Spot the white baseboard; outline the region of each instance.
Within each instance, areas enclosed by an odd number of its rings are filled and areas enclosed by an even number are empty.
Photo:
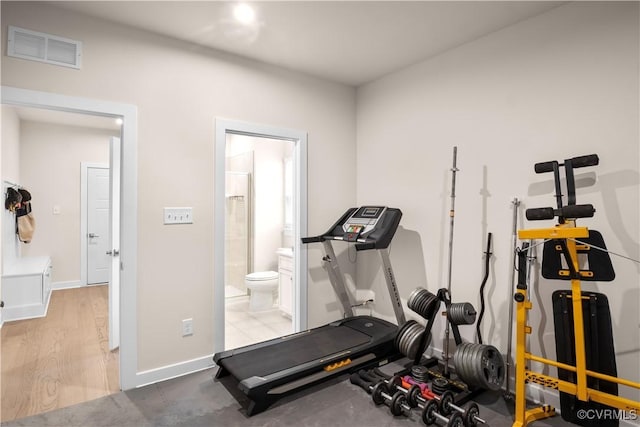
[[[213,354],[203,357],[162,367],[136,373],[136,387],[140,387],[171,379],[214,367]]]
[[[68,289],[73,288],[77,288],[82,286],[81,281],[77,280],[78,281],[70,281],[54,282],[51,284],[52,290]]]

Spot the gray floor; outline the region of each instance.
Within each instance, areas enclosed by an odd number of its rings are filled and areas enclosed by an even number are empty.
[[[122,392],[85,403],[2,424],[7,427],[24,426],[96,427],[101,426],[135,427],[150,426],[281,426],[336,427],[340,426],[359,427],[395,427],[424,426],[417,410],[411,418],[393,417],[386,406],[376,407],[364,391],[350,383],[346,375],[285,398],[276,403],[268,410],[248,418],[237,402],[221,383],[214,381],[216,368],[208,370],[126,392]],[[475,399],[480,405],[480,415],[493,427],[504,427],[513,425],[509,408],[513,405],[505,403],[501,393],[484,392]],[[535,427],[568,425],[558,415],[553,418],[533,423]]]

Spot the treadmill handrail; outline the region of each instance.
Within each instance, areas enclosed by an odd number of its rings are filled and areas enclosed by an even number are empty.
[[[321,242],[325,240],[324,236],[315,236],[313,237],[302,237],[302,239],[301,239],[303,244],[314,243]]]
[[[382,258],[384,277],[398,325],[404,324],[406,320],[402,303],[389,257],[388,248],[395,234],[402,216],[401,209],[385,207],[383,212],[374,229],[365,235],[360,235],[354,243],[356,251],[376,249]],[[347,288],[333,249],[332,240],[346,241],[343,226],[360,208],[349,208],[341,217],[324,235],[302,238],[302,243],[309,243],[322,242],[325,253],[323,260],[323,266],[328,274],[330,282],[342,306],[344,314],[348,317],[353,316],[354,300]]]

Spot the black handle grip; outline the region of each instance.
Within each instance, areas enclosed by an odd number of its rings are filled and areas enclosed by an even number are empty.
[[[312,243],[321,242],[325,239],[321,236],[316,236],[314,237],[305,237],[301,238],[302,243],[305,244]]]
[[[370,383],[374,383],[379,381],[383,379],[382,378],[375,376],[372,372],[368,372],[364,370],[359,370],[357,374],[361,377],[360,378]]]
[[[531,208],[526,210],[526,218],[529,220],[542,220],[553,219],[555,215],[553,208],[549,207],[543,208]]]
[[[555,163],[557,166],[558,162],[556,161],[548,161],[550,162],[545,162],[537,163],[534,165],[534,169],[536,173],[544,173],[551,172],[555,169],[553,169]]]
[[[572,205],[564,206],[561,210],[561,215],[565,218],[589,218],[594,216],[595,210],[592,204],[584,204],[582,205]]]
[[[599,163],[599,159],[597,154],[587,155],[574,157],[565,161],[565,163],[570,160],[573,169],[579,168],[598,165]],[[550,161],[546,162],[537,163],[533,166],[536,173],[543,173],[552,172],[554,169],[554,165],[558,165],[558,161]]]
[[[359,373],[353,373],[350,377],[350,381],[351,383],[360,387],[364,390],[369,393],[371,384],[363,379],[357,374]]]
[[[571,159],[571,163],[573,168],[579,168],[598,165],[599,163],[599,159],[597,154],[590,154],[592,155],[587,155],[575,157]]]
[[[378,368],[374,368],[373,371],[374,374],[381,378],[387,379],[387,380],[391,378],[391,375],[388,375],[383,372],[379,369]]]
[[[366,250],[375,249],[375,243],[358,243],[354,246],[357,251]]]
[[[529,247],[529,243],[524,242],[522,246],[522,249],[518,251],[517,255],[518,259],[518,276],[517,289],[527,289],[527,276],[526,278],[527,270],[527,252]]]

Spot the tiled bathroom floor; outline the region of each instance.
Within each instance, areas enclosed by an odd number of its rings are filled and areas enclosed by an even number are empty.
[[[285,316],[277,309],[255,312],[249,312],[249,301],[248,297],[234,297],[226,300],[225,324],[225,349],[231,349],[267,340],[289,334],[293,332],[291,319]]]

